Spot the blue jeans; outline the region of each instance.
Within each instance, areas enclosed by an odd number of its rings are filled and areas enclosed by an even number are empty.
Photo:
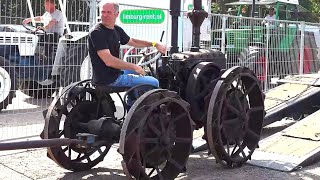
[[[112,84],[109,85],[116,87],[133,87],[137,85],[144,84],[151,85],[157,87],[159,87],[159,81],[155,78],[151,76],[144,76],[136,75],[138,74],[134,71],[130,70],[123,70],[124,74],[120,75]],[[127,110],[129,110],[133,104],[136,98],[140,96],[136,93],[138,92],[134,92],[134,97],[128,96],[126,104],[127,104]],[[142,90],[144,91],[145,92],[151,89],[147,88]]]
[[[144,76],[136,75],[138,74],[134,71],[130,70],[123,70],[124,74],[120,75],[112,84],[110,84],[111,86],[120,87],[132,87],[137,85],[144,84],[152,85],[158,87],[159,87],[159,81],[155,78],[151,76]]]

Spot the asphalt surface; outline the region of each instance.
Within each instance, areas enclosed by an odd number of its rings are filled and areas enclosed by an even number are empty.
[[[46,149],[35,149],[7,151],[0,151],[0,180],[12,179],[16,180],[21,179],[64,179],[68,180],[89,179],[97,180],[104,179],[113,179],[115,180],[128,179],[124,174],[120,163],[122,159],[121,155],[117,153],[118,144],[114,144],[107,155],[104,160],[92,169],[84,172],[73,172],[63,169],[46,156]],[[246,164],[239,168],[226,168],[216,163],[212,155],[208,156],[206,151],[194,154],[190,155],[187,165],[187,172],[179,175],[176,179],[193,179],[197,180],[212,179],[263,179],[269,180],[272,179],[320,179],[320,161],[293,172],[282,172],[254,166]],[[14,99],[14,104],[5,111],[0,114],[0,142],[28,140],[39,139],[39,134],[43,127],[44,120],[42,116],[42,110],[50,104],[51,100],[47,99],[36,100],[28,97],[19,92],[17,98]],[[294,122],[291,121],[281,121],[264,128],[262,138],[264,138],[281,130]],[[202,131],[197,131],[194,135],[194,142],[199,144],[204,141],[201,140]]]

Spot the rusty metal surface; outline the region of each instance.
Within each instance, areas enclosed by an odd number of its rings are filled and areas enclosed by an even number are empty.
[[[36,148],[51,147],[66,146],[72,144],[84,144],[84,141],[75,139],[61,138],[57,138],[59,139],[51,139],[35,140],[17,141],[12,142],[0,143],[0,151],[10,150],[27,149]]]
[[[129,111],[124,123],[121,133],[119,151],[123,157],[122,165],[126,173],[130,177],[132,176],[138,179],[174,179],[184,168],[187,162],[190,152],[192,144],[192,128],[193,124],[188,112],[189,104],[181,99],[175,92],[161,89],[156,89],[148,92],[143,95],[137,100]]]
[[[214,63],[210,62],[201,62],[195,66],[189,76],[187,85],[186,90],[186,99],[188,103],[190,103],[191,108],[190,110],[190,114],[193,120],[197,124],[197,128],[202,127],[205,125],[209,99],[212,92],[220,76],[220,68],[215,65]]]
[[[225,72],[222,76],[221,80],[219,80],[211,96],[208,110],[207,123],[207,133],[208,143],[211,151],[219,163],[224,164],[230,167],[239,166],[246,162],[251,156],[257,147],[260,139],[260,135],[262,128],[263,119],[265,114],[263,101],[264,97],[261,89],[259,80],[254,75],[252,71],[247,68],[241,67],[233,67]]]
[[[44,137],[45,139],[60,138],[75,138],[76,134],[80,133],[79,128],[71,128],[78,122],[87,122],[91,120],[104,115],[110,115],[110,108],[108,112],[103,111],[105,110],[98,111],[97,96],[96,92],[91,88],[90,81],[84,81],[73,84],[68,87],[66,87],[60,96],[56,96],[49,107],[45,118]],[[73,171],[82,171],[90,169],[103,160],[111,147],[110,142],[97,141],[90,147],[65,146],[53,147],[48,147],[48,156],[59,165],[64,168]]]

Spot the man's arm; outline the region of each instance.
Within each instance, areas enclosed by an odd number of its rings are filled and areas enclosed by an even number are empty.
[[[132,70],[137,72],[138,74],[145,75],[145,73],[142,67],[135,65],[135,64],[123,61],[122,60],[111,55],[109,49],[105,49],[97,51],[98,56],[100,57],[107,66],[117,69],[124,70],[122,69],[128,70]]]
[[[131,38],[130,38],[129,42],[127,44],[134,47],[139,48],[146,47],[150,47],[154,45],[154,47],[156,47],[158,51],[164,54],[166,51],[166,47],[163,45],[159,43],[151,42],[137,39]]]
[[[23,24],[26,24],[32,21],[33,18],[36,22],[37,21],[41,21],[41,17],[43,16],[35,16],[37,17],[31,18],[27,18],[22,21]]]
[[[46,26],[43,26],[44,29],[48,29],[54,26],[55,26],[55,25],[57,22],[57,20],[53,19],[50,21],[49,22]]]

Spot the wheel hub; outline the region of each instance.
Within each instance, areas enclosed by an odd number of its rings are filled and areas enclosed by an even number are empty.
[[[170,138],[168,136],[164,135],[162,135],[160,139],[160,144],[165,147],[167,147],[170,143]]]
[[[238,166],[250,159],[252,154],[257,147],[259,142],[265,113],[264,108],[264,96],[259,81],[250,69],[243,67],[234,67],[229,69],[221,76],[221,80],[218,81],[217,85],[212,93],[208,109],[207,128],[207,140],[211,151],[217,161],[230,167]]]

